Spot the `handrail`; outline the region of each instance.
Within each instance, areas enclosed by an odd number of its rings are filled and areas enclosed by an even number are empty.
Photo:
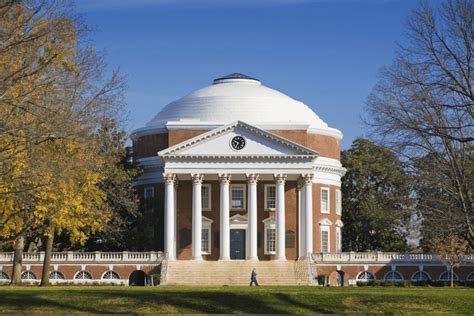
[[[168,253],[163,253],[163,258],[161,261],[161,268],[160,281],[160,285],[166,285],[167,283],[167,277],[168,259]]]
[[[350,262],[365,263],[441,263],[446,261],[448,259],[435,254],[411,253],[380,252],[379,252],[343,252],[339,253],[314,253],[310,254],[313,262],[320,263],[346,263]],[[474,263],[474,253],[458,257],[460,262],[470,263]]]
[[[153,251],[147,252],[131,252],[127,251],[119,252],[102,252],[98,251],[94,252],[74,252],[70,251],[66,252],[53,252],[51,255],[51,263],[75,262],[95,263],[122,262],[153,263],[162,259],[163,257],[163,253],[159,251],[157,252]],[[27,252],[23,253],[23,263],[43,263],[45,254],[42,250],[41,252],[35,252],[31,253]],[[4,264],[13,262],[13,252],[0,252],[0,263]]]
[[[316,285],[315,276],[315,275],[312,269],[312,254],[310,253],[308,253],[306,260],[307,260],[308,270],[309,285]]]

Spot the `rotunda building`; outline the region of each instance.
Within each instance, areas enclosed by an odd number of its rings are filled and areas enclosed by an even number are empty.
[[[340,144],[343,134],[338,130],[330,127],[305,104],[264,85],[258,79],[235,73],[215,80],[211,85],[195,91],[167,105],[145,126],[132,133],[134,159],[143,169],[143,173],[136,182],[136,187],[143,198],[144,212],[148,224],[143,229],[150,238],[149,249],[166,251],[169,260],[297,260],[315,252],[340,252],[342,235],[340,179],[346,171],[340,164]]]

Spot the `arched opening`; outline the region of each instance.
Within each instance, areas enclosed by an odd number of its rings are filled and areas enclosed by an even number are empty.
[[[140,270],[136,270],[132,272],[129,277],[129,286],[145,286],[145,281],[146,275],[144,271]]]
[[[345,273],[342,271],[338,270],[336,271],[337,273],[336,286],[344,286],[345,277]]]

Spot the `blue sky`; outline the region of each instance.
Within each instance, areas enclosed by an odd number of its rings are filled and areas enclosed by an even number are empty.
[[[397,42],[402,41],[404,20],[408,14],[417,4],[417,0],[76,0],[77,8],[92,29],[91,38],[99,49],[105,50],[110,68],[120,67],[127,76],[129,88],[127,93],[128,131],[141,127],[157,113],[164,105],[196,89],[210,84],[214,78],[235,72],[240,72],[258,78],[265,84],[307,104],[326,122],[344,133],[343,148],[348,148],[355,137],[367,135],[367,129],[361,122],[367,97],[376,82],[379,69],[392,62]]]

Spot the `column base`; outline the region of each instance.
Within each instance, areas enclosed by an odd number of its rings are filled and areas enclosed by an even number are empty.
[[[190,260],[197,261],[203,261],[202,257],[194,257]]]
[[[230,261],[231,260],[230,257],[221,257],[217,260],[220,261]]]
[[[245,259],[248,261],[259,261],[258,257],[249,257]]]
[[[287,261],[286,257],[284,256],[282,257],[277,258],[274,260],[279,261]]]

